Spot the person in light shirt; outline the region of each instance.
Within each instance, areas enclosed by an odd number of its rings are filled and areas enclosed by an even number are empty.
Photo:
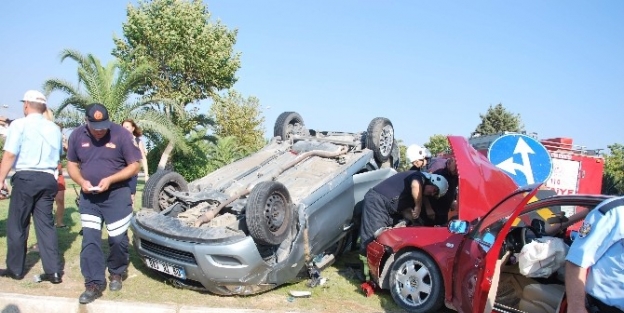
[[[7,190],[6,178],[13,167],[16,171],[11,178],[12,187],[7,222],[7,255],[6,259],[7,269],[0,270],[0,276],[21,280],[26,273],[26,247],[31,216],[33,221],[44,273],[38,276],[41,280],[49,281],[55,284],[62,283],[62,266],[60,260],[57,235],[52,212],[54,199],[58,189],[55,173],[61,153],[62,145],[62,137],[60,129],[56,124],[45,119],[43,114],[46,110],[47,99],[40,91],[30,90],[25,93],[22,102],[25,117],[11,121],[7,134],[4,146],[4,152],[0,166],[0,190]]]
[[[579,230],[577,238],[573,242],[566,258],[565,278],[568,307],[568,313],[574,313],[613,312],[620,313],[624,312],[624,195],[606,200],[601,203],[588,214]]]

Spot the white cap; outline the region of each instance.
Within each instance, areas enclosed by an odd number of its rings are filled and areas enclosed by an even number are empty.
[[[25,102],[25,101],[32,102],[40,103],[42,104],[46,104],[47,100],[45,96],[40,92],[35,90],[28,90],[24,95],[23,99],[20,101]]]
[[[418,145],[413,144],[408,147],[406,151],[406,156],[410,164],[418,160],[424,160],[426,156],[426,154],[425,149]]]

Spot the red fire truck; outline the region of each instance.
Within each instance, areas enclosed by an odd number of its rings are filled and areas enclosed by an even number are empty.
[[[558,194],[601,194],[602,180],[604,164],[604,159],[600,154],[600,150],[592,150],[585,147],[573,144],[573,139],[563,137],[544,139],[537,139],[537,134],[533,133],[527,135],[540,141],[545,148],[549,151],[552,162],[552,168],[551,175],[545,183],[545,187],[554,191]],[[488,149],[494,140],[511,132],[504,132],[497,134],[470,138],[469,141],[475,149],[487,156]]]

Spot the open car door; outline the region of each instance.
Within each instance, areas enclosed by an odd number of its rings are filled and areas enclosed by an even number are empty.
[[[506,260],[508,252],[501,250],[507,234],[516,218],[528,202],[533,198],[541,184],[535,184],[518,189],[505,198],[497,205],[482,219],[473,221],[472,229],[463,242],[461,248],[458,250],[454,267],[453,298],[453,305],[460,312],[488,313],[494,311],[494,303],[500,272],[501,263]]]

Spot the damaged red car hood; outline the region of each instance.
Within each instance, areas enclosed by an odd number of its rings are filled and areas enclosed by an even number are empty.
[[[482,217],[490,211],[493,207],[518,188],[515,182],[502,170],[493,165],[485,156],[478,152],[470,145],[465,137],[459,136],[447,136],[457,163],[459,179],[458,206],[458,218],[462,220],[471,221],[477,218]]]

